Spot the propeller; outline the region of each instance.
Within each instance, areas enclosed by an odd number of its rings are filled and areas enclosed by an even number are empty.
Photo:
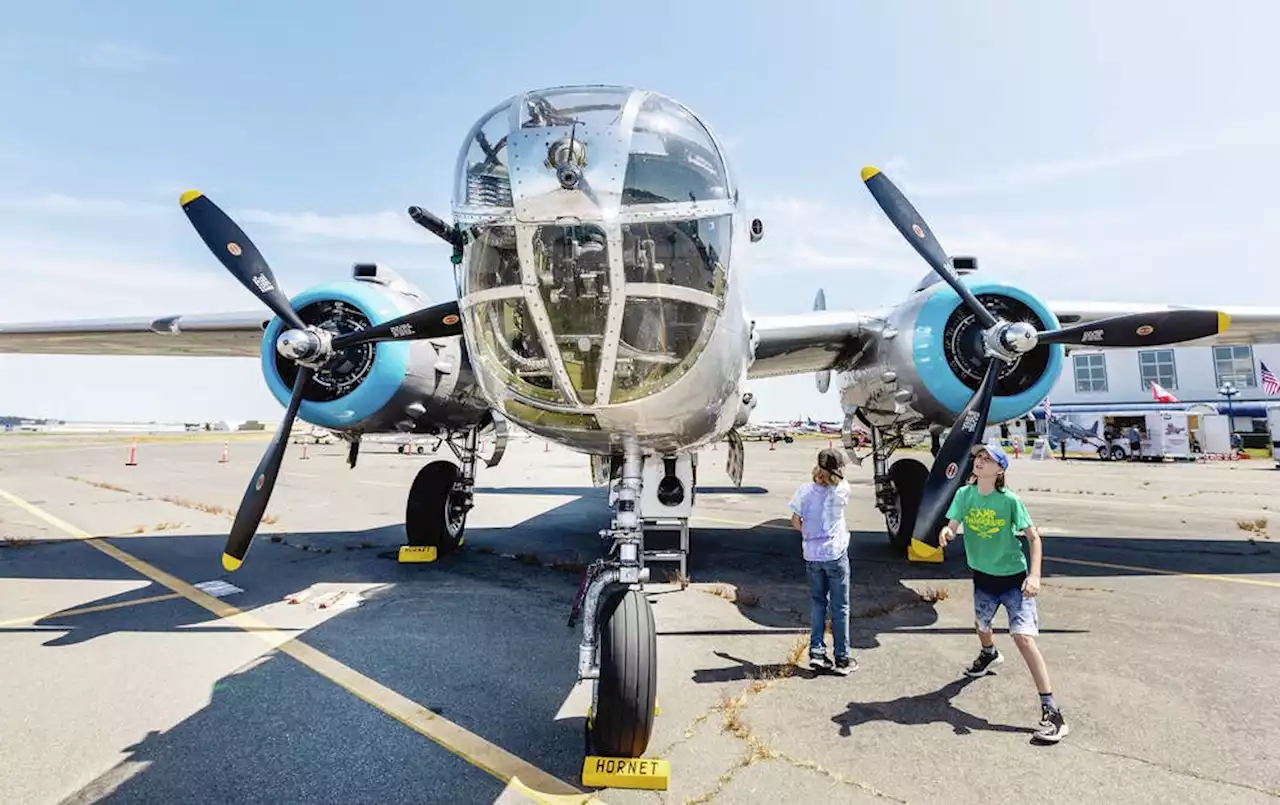
[[[983,341],[988,364],[982,382],[956,420],[949,435],[937,453],[925,484],[908,553],[913,559],[942,562],[942,551],[938,546],[938,535],[953,497],[969,477],[974,447],[981,444],[1001,367],[1042,344],[1055,344],[1118,348],[1170,344],[1199,339],[1223,332],[1231,325],[1228,315],[1214,310],[1173,310],[1126,314],[1050,330],[1039,330],[1025,322],[1008,322],[995,317],[962,282],[942,246],[913,205],[892,181],[876,168],[868,165],[860,173],[865,185],[895,227],[975,314],[985,331]]]
[[[294,311],[262,254],[240,227],[219,207],[199,191],[193,190],[181,194],[180,203],[194,229],[227,270],[288,326],[277,338],[276,350],[299,365],[286,413],[263,455],[244,494],[231,529],[222,558],[223,567],[230,572],[240,568],[267,507],[305,391],[316,371],[345,350],[368,343],[415,340],[454,336],[462,333],[458,302],[450,301],[420,309],[367,329],[337,336],[319,327],[306,325]],[[410,212],[420,224],[425,219],[439,226],[427,227],[459,249],[466,240],[429,213],[416,207]]]

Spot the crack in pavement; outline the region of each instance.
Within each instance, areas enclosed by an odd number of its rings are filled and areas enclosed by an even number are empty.
[[[1129,760],[1163,770],[1177,775],[1184,776],[1203,781],[1244,789],[1274,797],[1280,798],[1280,791],[1270,791],[1250,784],[1226,780],[1202,774],[1186,769],[1182,769],[1140,757],[1120,752],[1095,748],[1075,742],[1068,745],[1080,750],[1095,754]]]
[[[783,760],[800,769],[807,770],[828,778],[838,783],[855,787],[877,797],[906,805],[908,801],[879,790],[867,783],[847,777],[837,772],[832,771],[813,761],[805,761],[794,758],[784,753],[774,751],[774,756],[778,759]]]
[[[797,769],[823,776],[839,784],[854,787],[881,799],[904,804],[908,801],[886,793],[869,784],[828,769],[815,761],[799,759],[771,747],[742,720],[742,712],[751,698],[771,688],[788,676],[765,679],[753,679],[737,696],[731,697],[727,695],[700,715],[686,728],[685,736],[672,744],[672,748],[691,738],[692,731],[714,711],[719,710],[723,715],[722,732],[728,733],[747,744],[747,751],[739,761],[719,776],[713,789],[695,797],[686,799],[683,805],[705,805],[717,798],[740,771],[758,762],[776,760],[786,763]],[[666,803],[666,798],[660,795],[660,802]]]

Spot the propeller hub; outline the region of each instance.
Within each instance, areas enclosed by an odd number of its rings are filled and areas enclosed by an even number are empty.
[[[287,329],[281,333],[277,340],[277,351],[286,358],[301,363],[311,362],[321,356],[324,349],[325,343],[320,334],[312,329]]]
[[[1024,322],[1015,322],[1006,327],[1002,335],[1003,346],[1015,353],[1022,354],[1030,352],[1038,345],[1037,331],[1031,324]]]

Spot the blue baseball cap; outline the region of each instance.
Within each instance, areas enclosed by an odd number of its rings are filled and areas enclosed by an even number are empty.
[[[1001,467],[1002,470],[1007,470],[1008,466],[1008,457],[1000,446],[992,444],[982,444],[974,446],[971,455],[975,457],[980,453],[984,452]]]

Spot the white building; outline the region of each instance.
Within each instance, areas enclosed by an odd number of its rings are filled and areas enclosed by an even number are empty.
[[[1224,413],[1227,399],[1219,390],[1228,381],[1240,392],[1231,399],[1234,405],[1245,404],[1245,410],[1257,409],[1260,402],[1280,405],[1280,395],[1268,395],[1262,390],[1261,377],[1263,363],[1273,373],[1280,373],[1280,343],[1251,346],[1193,346],[1147,349],[1072,350],[1067,356],[1063,371],[1048,398],[1055,410],[1064,405],[1064,413],[1075,405],[1155,405],[1151,387],[1153,381],[1175,396],[1180,403],[1208,403],[1221,406]],[[1256,429],[1258,416],[1237,412],[1234,429],[1245,432]]]
[[[1153,400],[1150,382],[1154,381],[1183,402],[1224,402],[1226,398],[1217,391],[1226,382],[1231,382],[1240,391],[1234,401],[1263,401],[1268,399],[1261,387],[1261,365],[1265,364],[1274,373],[1280,372],[1280,343],[1252,346],[1178,347],[1147,349],[1074,350],[1067,357],[1063,371],[1050,394],[1051,403],[1147,403]],[[1280,398],[1272,394],[1270,401],[1280,403]]]

